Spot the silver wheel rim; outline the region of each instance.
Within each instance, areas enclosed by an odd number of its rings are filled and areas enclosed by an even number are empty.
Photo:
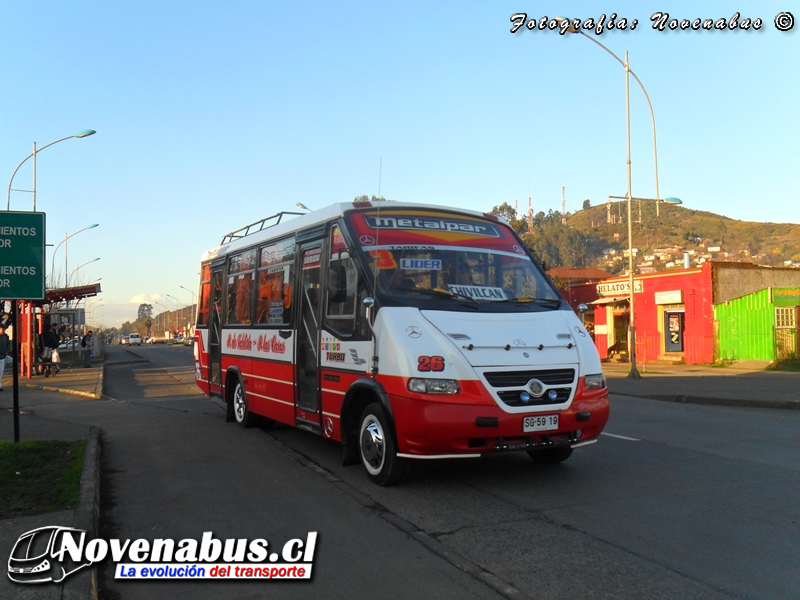
[[[378,475],[382,470],[385,458],[385,451],[384,434],[380,422],[372,415],[368,415],[364,420],[361,428],[360,445],[362,461],[368,472],[373,475]]]
[[[246,408],[244,397],[241,384],[237,384],[233,396],[233,402],[235,417],[237,422],[241,423],[244,419]]]

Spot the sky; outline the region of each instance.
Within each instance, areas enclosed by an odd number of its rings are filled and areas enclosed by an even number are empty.
[[[634,30],[583,30],[629,63],[647,90],[655,114],[660,197],[679,197],[685,206],[742,220],[800,223],[797,141],[800,137],[800,24],[787,32],[777,30],[775,16],[792,8],[800,20],[800,6],[792,2],[576,2],[368,2],[170,1],[44,1],[0,3],[3,55],[0,65],[0,170],[7,178],[32,149],[86,129],[98,131],[93,137],[67,139],[37,154],[37,210],[47,213],[47,264],[62,283],[68,270],[73,284],[100,281],[103,293],[88,309],[95,322],[110,327],[135,320],[140,303],[154,303],[156,313],[195,302],[201,253],[218,245],[225,233],[301,203],[313,210],[367,193],[398,200],[488,211],[505,201],[526,211],[529,194],[535,211],[560,210],[563,185],[567,211],[579,210],[586,198],[595,206],[627,190],[625,70],[611,55],[582,35],[523,27],[513,34],[511,16],[527,10],[527,20],[559,16],[597,21],[602,14],[639,21]],[[656,197],[650,110],[638,85],[630,79],[632,194],[639,197]],[[653,30],[651,17],[657,11],[678,19],[762,19],[761,30]],[[12,188],[31,190],[33,161],[28,160],[15,175]],[[32,193],[11,191],[11,211],[32,211]]]

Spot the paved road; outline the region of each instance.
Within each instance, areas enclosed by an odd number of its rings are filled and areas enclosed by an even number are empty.
[[[98,425],[104,432],[106,537],[198,537],[202,531],[213,531],[217,537],[265,537],[276,544],[314,529],[321,532],[313,583],[134,584],[106,579],[107,597],[140,598],[309,596],[405,598],[409,597],[654,598],[799,598],[800,590],[796,489],[800,489],[798,454],[800,411],[677,404],[612,395],[612,418],[600,443],[577,451],[565,465],[536,468],[525,455],[505,455],[477,461],[415,463],[407,482],[391,489],[371,485],[359,467],[342,468],[339,445],[288,427],[245,430],[224,422],[222,408],[195,392],[189,348],[143,348],[139,354],[151,362],[106,367],[105,386],[111,402],[49,395],[31,411],[46,424]]]

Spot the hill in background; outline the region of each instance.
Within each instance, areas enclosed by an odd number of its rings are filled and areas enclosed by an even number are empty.
[[[765,223],[735,220],[724,216],[674,205],[660,204],[660,214],[657,218],[655,203],[634,201],[632,206],[633,246],[638,272],[658,271],[670,268],[682,268],[686,252],[692,266],[711,260],[739,261],[771,266],[800,265],[800,225],[785,223]],[[624,200],[587,208],[567,215],[565,226],[559,212],[538,213],[534,218],[534,232],[529,235],[526,219],[509,219],[526,242],[551,266],[593,266],[615,273],[627,268],[627,204]],[[515,216],[512,207],[504,203],[492,211],[507,218]]]

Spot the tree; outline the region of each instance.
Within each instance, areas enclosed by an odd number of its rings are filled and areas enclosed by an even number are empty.
[[[137,315],[137,320],[152,319],[153,313],[153,306],[150,304],[143,304],[145,303],[139,305]]]
[[[582,205],[583,210],[587,210],[590,209],[591,205],[591,204],[589,199],[585,199],[583,202],[583,207]]]
[[[515,208],[506,202],[494,207],[490,212],[490,213],[504,218],[519,235],[527,231],[527,224],[524,218],[522,219],[518,218]]]

